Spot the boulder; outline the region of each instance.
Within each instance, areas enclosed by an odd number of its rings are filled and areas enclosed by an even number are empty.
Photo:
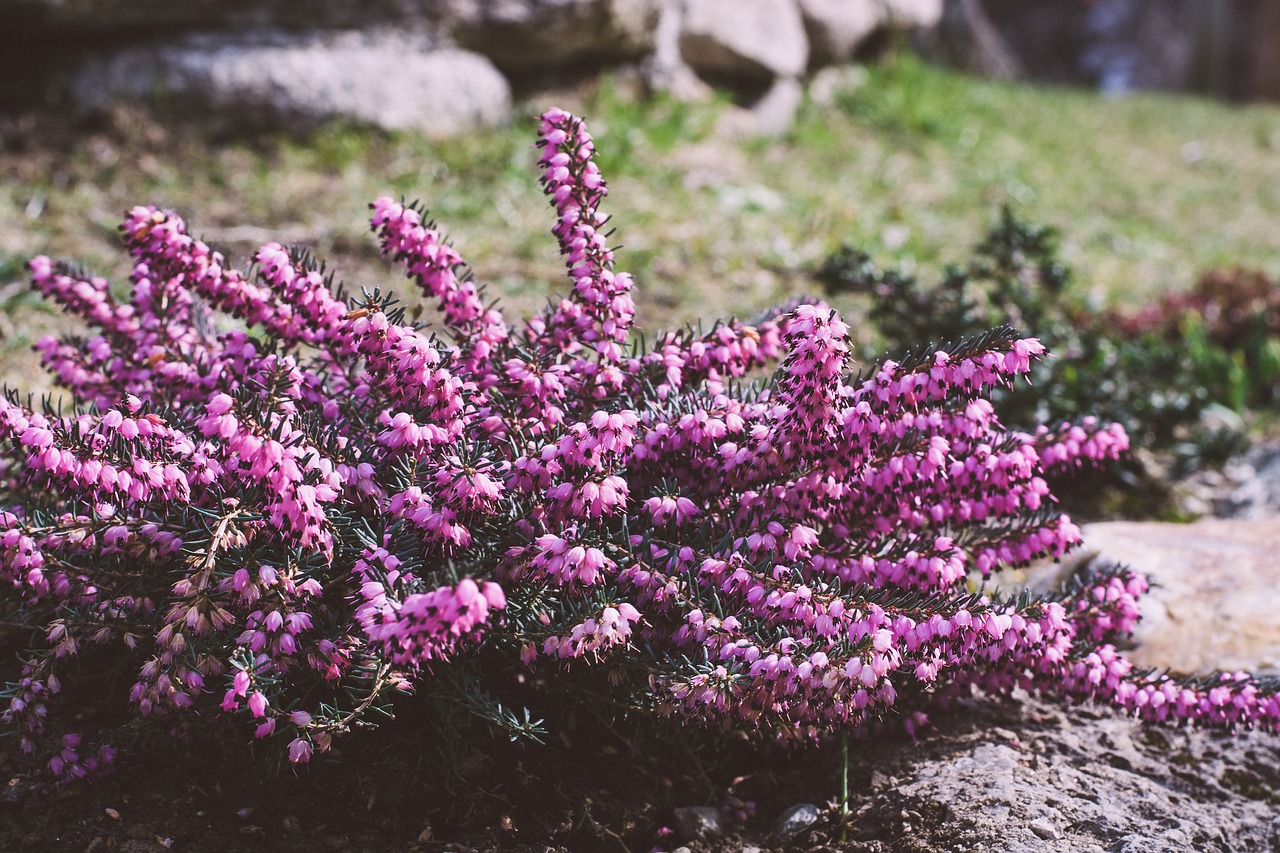
[[[1280,514],[1280,444],[1266,443],[1252,449],[1242,458],[1229,467],[1230,478],[1236,485],[1229,493],[1215,502],[1214,513],[1218,517],[1242,519],[1261,519]]]
[[[1280,798],[1280,736],[1258,731],[1238,731],[1230,735],[1142,724],[1106,709],[1087,706],[1066,708],[1016,692],[1012,702],[967,699],[935,719],[936,727],[914,744],[891,738],[870,739],[851,757],[851,821],[848,841],[841,849],[855,851],[998,850],[1013,853],[1072,851],[1265,850],[1280,849],[1280,823],[1275,804]]]
[[[931,28],[938,24],[943,14],[944,0],[879,0],[882,25],[891,29],[902,30]]]
[[[1060,582],[1083,560],[1124,563],[1150,578],[1153,587],[1140,601],[1143,617],[1135,633],[1135,646],[1127,653],[1137,666],[1169,669],[1186,674],[1206,674],[1216,670],[1246,670],[1262,674],[1280,674],[1280,551],[1280,517],[1253,520],[1203,519],[1191,524],[1147,522],[1109,522],[1084,525],[1081,556],[1068,565],[1044,565],[1029,571],[1025,583],[1034,591],[1045,591]]]
[[[1143,522],[1116,522],[1087,525],[1084,530],[1085,547],[1100,554],[1098,559],[1125,563],[1152,579],[1152,588],[1143,601],[1143,619],[1135,635],[1136,647],[1130,654],[1136,665],[1194,673],[1242,669],[1263,673],[1280,674],[1280,568],[1280,518],[1267,520],[1243,521],[1207,519],[1186,525]]]
[[[418,26],[440,20],[443,9],[440,3],[407,3],[400,0],[364,0],[359,4],[336,0],[184,0],[178,3],[167,0],[0,0],[0,18],[21,32],[39,32],[61,36],[82,34],[97,37],[137,37],[138,33],[175,32],[203,29],[246,29],[256,27],[280,27],[294,29],[345,27],[356,28],[375,22],[413,23]]]
[[[505,71],[513,75],[546,71],[573,65],[615,65],[634,60],[652,52],[661,4],[660,0],[448,0],[443,18],[445,29],[460,46],[484,55]]]
[[[130,49],[107,60],[93,61],[79,72],[72,87],[74,101],[83,109],[104,109],[121,100],[148,101],[162,100],[168,109],[213,110],[248,126],[265,119],[293,121],[304,125],[328,118],[343,118],[392,130],[415,129],[432,136],[456,135],[476,127],[508,121],[512,99],[506,79],[481,55],[453,48],[434,48],[426,38],[402,34],[346,31],[337,33],[192,36],[162,47]]]
[[[804,97],[804,89],[801,83],[793,78],[780,78],[775,81],[761,98],[753,103],[750,108],[754,126],[754,134],[762,136],[781,136],[791,128]]]
[[[738,103],[726,105],[720,113],[715,126],[715,136],[725,141],[738,142],[759,137],[781,137],[791,129],[805,97],[805,89],[799,80],[792,78],[777,78],[762,91],[737,91]],[[680,99],[693,100],[700,97],[698,90],[692,87],[682,89],[677,81],[667,90]],[[699,82],[703,87],[708,84]]]
[[[848,61],[868,37],[877,30],[883,19],[883,10],[878,0],[798,0],[811,51],[809,63],[812,68],[838,64]]]
[[[678,42],[682,60],[705,78],[716,80],[755,80],[767,83],[774,78],[797,78],[807,70],[809,47],[801,12],[793,0],[755,0],[747,4],[736,0],[684,0]]]

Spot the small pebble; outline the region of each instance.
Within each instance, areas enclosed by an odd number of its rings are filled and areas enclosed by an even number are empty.
[[[1029,828],[1039,837],[1046,840],[1056,840],[1061,836],[1054,825],[1047,820],[1043,819],[1039,819],[1029,823]]]
[[[688,841],[709,839],[721,836],[724,832],[722,815],[717,809],[705,806],[677,808],[673,811],[674,827],[679,838]]]
[[[803,803],[792,807],[782,814],[775,825],[772,833],[776,836],[784,836],[796,834],[807,829],[818,821],[821,813],[816,805],[808,803]]]
[[[296,834],[302,832],[302,825],[300,819],[293,815],[286,815],[282,821],[283,828],[286,832]]]

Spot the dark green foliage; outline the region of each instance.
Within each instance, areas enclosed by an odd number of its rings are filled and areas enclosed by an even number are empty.
[[[1166,294],[1154,304],[1133,315],[1113,319],[1117,328],[1130,339],[1153,335],[1173,346],[1185,346],[1195,366],[1198,380],[1208,388],[1214,400],[1238,411],[1268,407],[1280,402],[1280,283],[1259,271],[1235,268],[1211,270],[1202,275],[1189,292]]]
[[[978,330],[1006,323],[1045,342],[1054,357],[1041,362],[1031,374],[1031,387],[995,396],[996,409],[1006,424],[1024,428],[1036,423],[1057,424],[1087,412],[1123,424],[1137,447],[1170,452],[1191,464],[1218,462],[1240,445],[1240,435],[1202,427],[1204,409],[1215,402],[1235,409],[1272,402],[1280,368],[1280,289],[1205,279],[1191,297],[1170,297],[1150,311],[1129,319],[1094,311],[1070,291],[1070,271],[1058,260],[1056,231],[1024,222],[1006,207],[969,261],[947,266],[937,281],[925,282],[913,275],[879,268],[865,252],[847,245],[832,253],[815,273],[829,293],[858,293],[871,297],[868,315],[882,350],[902,350],[923,342],[954,340]],[[1254,305],[1267,305],[1260,316]]]

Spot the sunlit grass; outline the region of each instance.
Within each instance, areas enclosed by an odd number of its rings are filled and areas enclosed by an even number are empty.
[[[586,115],[599,144],[621,265],[638,276],[642,324],[652,328],[729,314],[742,315],[814,287],[805,273],[844,240],[860,244],[883,263],[931,267],[962,258],[1005,202],[1027,220],[1058,226],[1078,287],[1100,303],[1134,303],[1162,290],[1187,287],[1204,268],[1238,264],[1280,271],[1280,181],[1280,111],[1159,94],[1109,100],[1092,93],[974,80],[903,57],[870,70],[866,84],[826,105],[806,104],[793,131],[781,140],[736,140],[716,129],[728,103],[684,104],[665,98],[640,99],[625,82],[610,79],[563,104]],[[15,259],[42,252],[75,258],[122,281],[129,269],[112,232],[120,211],[137,202],[175,207],[238,264],[266,238],[311,245],[350,286],[399,284],[377,258],[364,221],[368,201],[382,193],[422,200],[476,270],[518,314],[566,287],[549,229],[549,210],[536,185],[533,116],[551,103],[522,104],[515,125],[445,142],[336,124],[309,135],[219,139],[192,127],[165,128],[136,116],[58,144],[0,158],[0,281],[20,277]],[[0,344],[0,359],[28,346],[31,309],[15,303],[18,328]]]

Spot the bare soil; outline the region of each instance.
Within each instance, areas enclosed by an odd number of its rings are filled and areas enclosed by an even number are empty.
[[[1154,852],[1183,837],[1197,850],[1263,850],[1280,841],[1280,738],[1262,733],[1219,734],[1148,727],[1092,707],[1064,708],[1021,695],[1018,702],[981,698],[959,701],[916,741],[891,731],[851,743],[849,817],[842,827],[836,802],[839,750],[832,745],[795,751],[687,732],[654,740],[641,728],[613,731],[567,722],[546,746],[512,747],[484,742],[485,752],[459,749],[452,760],[428,759],[439,740],[410,715],[377,732],[350,737],[330,756],[298,771],[272,764],[237,742],[178,743],[132,753],[114,776],[62,789],[48,789],[16,773],[0,798],[0,851],[179,851],[230,853],[313,851],[648,851],[687,846],[692,853],[737,853],[753,846],[765,851],[1121,850]],[[726,814],[724,837],[697,841],[670,834],[674,808],[695,805],[740,808],[750,801],[745,820]],[[803,801],[819,804],[823,816],[809,830],[783,839],[770,834],[779,814]]]

